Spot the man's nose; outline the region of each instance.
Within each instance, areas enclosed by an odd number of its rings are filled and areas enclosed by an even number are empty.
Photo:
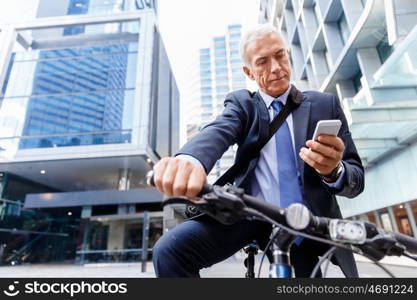
[[[271,71],[273,72],[280,71],[281,67],[279,62],[275,59],[272,59],[271,64]]]

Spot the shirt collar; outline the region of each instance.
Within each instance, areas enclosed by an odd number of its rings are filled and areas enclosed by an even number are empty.
[[[281,95],[277,98],[275,98],[265,93],[261,90],[259,88],[259,92],[268,109],[269,109],[273,101],[276,100],[280,101],[285,105],[291,88],[291,84],[290,84],[287,90]]]

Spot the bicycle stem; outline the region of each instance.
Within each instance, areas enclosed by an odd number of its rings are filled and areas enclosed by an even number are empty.
[[[292,278],[292,267],[290,261],[290,253],[291,246],[296,239],[298,237],[288,232],[277,227],[274,227],[271,234],[271,238],[273,239],[273,243],[271,245],[272,258],[273,260],[270,265],[269,278]]]

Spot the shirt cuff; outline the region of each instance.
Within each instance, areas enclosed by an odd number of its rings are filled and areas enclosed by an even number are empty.
[[[324,180],[322,180],[324,184],[326,184],[328,187],[338,189],[336,190],[340,190],[342,189],[344,184],[345,168],[344,164],[342,162],[342,171],[339,176],[338,179],[334,182],[327,182]]]
[[[177,155],[176,158],[182,159],[186,160],[194,165],[201,166],[203,167],[202,163],[199,160],[194,157],[190,155],[184,154],[179,154],[181,155]]]

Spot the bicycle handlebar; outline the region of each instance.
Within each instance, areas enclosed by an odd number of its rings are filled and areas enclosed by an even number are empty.
[[[417,253],[417,240],[407,235],[396,232],[392,232],[391,234],[393,234],[395,239],[397,240],[397,242],[405,246],[408,252]]]
[[[220,208],[224,210],[229,210],[228,218],[222,218],[218,215],[213,215],[220,221],[232,221],[236,219],[230,217],[230,213],[238,214],[239,209],[244,210],[244,206],[257,211],[280,224],[284,225],[296,230],[314,234],[329,235],[332,240],[346,243],[354,245],[366,251],[373,252],[373,255],[381,259],[385,254],[392,255],[401,255],[405,248],[408,252],[417,253],[417,240],[409,236],[395,232],[389,232],[378,227],[371,223],[362,221],[353,221],[314,216],[308,208],[301,204],[293,204],[285,209],[254,197],[243,193],[243,190],[232,187],[227,187],[213,186],[209,184],[204,184],[202,191],[197,195],[204,199],[210,201],[212,205],[196,204],[191,201],[187,201],[200,208],[206,209],[209,214],[214,212]],[[147,184],[154,186],[153,175],[153,170],[147,173]],[[223,200],[226,204],[222,206],[218,206]],[[216,193],[217,197],[207,197]],[[379,250],[372,249],[377,246]],[[383,255],[379,252],[383,250]],[[239,205],[235,205],[237,201]]]

